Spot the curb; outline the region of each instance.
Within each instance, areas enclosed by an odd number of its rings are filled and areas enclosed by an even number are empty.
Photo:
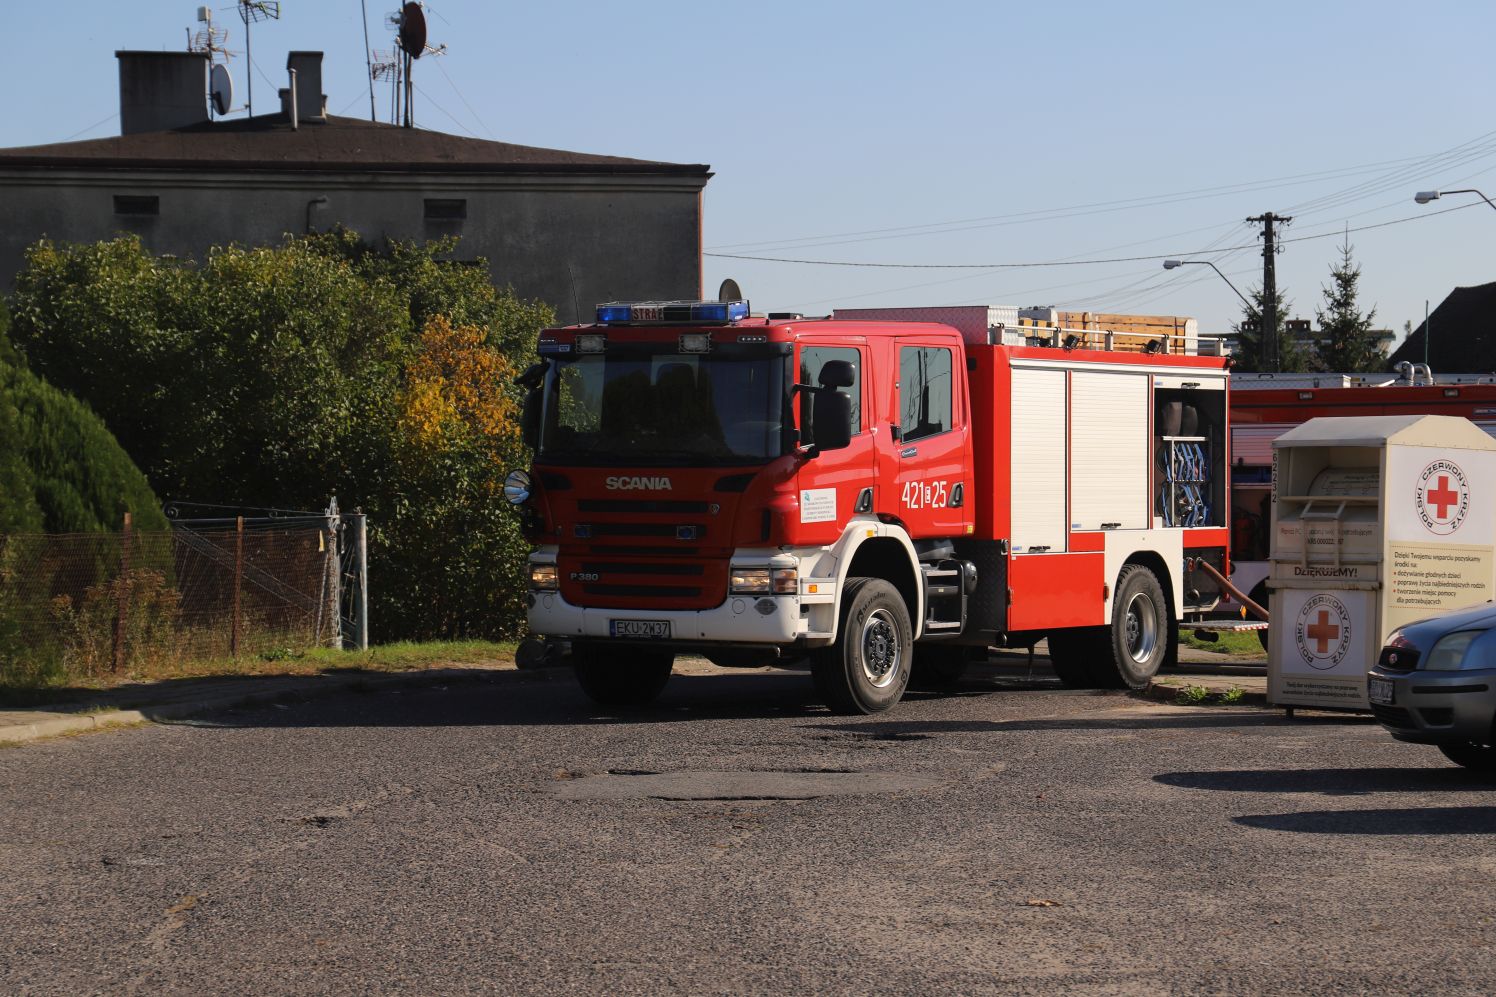
[[[178,721],[200,714],[239,707],[291,700],[304,701],[355,690],[372,692],[387,688],[485,682],[502,685],[553,681],[558,668],[524,669],[506,668],[502,669],[439,669],[389,673],[321,674],[316,685],[270,688],[96,713],[53,717],[29,723],[0,726],[0,746],[12,746],[46,738],[78,734],[112,728]]]
[[[1186,686],[1199,684],[1186,681],[1180,684],[1165,683],[1154,678],[1145,689],[1133,692],[1138,697],[1167,703],[1174,705],[1177,697]],[[1225,704],[1214,702],[1206,702],[1198,704],[1179,704],[1177,705],[1220,706],[1229,705],[1235,707],[1268,708],[1267,696],[1265,691],[1260,692],[1244,690],[1241,698],[1233,704]],[[1226,690],[1208,687],[1213,697]]]

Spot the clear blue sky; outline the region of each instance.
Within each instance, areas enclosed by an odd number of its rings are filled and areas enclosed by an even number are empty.
[[[448,55],[418,63],[416,112],[420,126],[523,144],[678,162],[709,163],[716,173],[705,194],[707,251],[810,260],[907,264],[1025,263],[1172,255],[1214,260],[1244,292],[1261,280],[1256,231],[1242,219],[1268,210],[1295,216],[1278,274],[1297,315],[1311,319],[1342,231],[1465,205],[1447,214],[1352,233],[1366,305],[1376,304],[1379,323],[1399,330],[1454,287],[1496,280],[1496,212],[1469,195],[1417,207],[1416,189],[1478,186],[1496,199],[1496,124],[1487,116],[1496,87],[1496,6],[1488,2],[1099,3],[823,2],[592,2],[532,4],[437,0],[429,5],[432,43],[447,43]],[[1012,303],[1197,316],[1204,332],[1223,332],[1241,309],[1230,289],[1205,266],[1164,272],[1158,260],[1005,270],[847,268],[708,257],[706,289],[733,275],[758,308],[821,313],[837,305]],[[76,0],[66,4],[6,4],[13,51],[3,70],[11,104],[0,122],[0,145],[15,146],[118,133],[116,48],[183,48],[195,3]],[[269,111],[290,49],[325,50],[325,87],[333,113],[369,114],[359,0],[283,0],[283,19],[253,29],[256,106]],[[242,95],[247,73],[243,29],[232,6],[219,2],[216,23],[230,28],[231,65]],[[374,48],[390,49],[389,0],[367,0]]]

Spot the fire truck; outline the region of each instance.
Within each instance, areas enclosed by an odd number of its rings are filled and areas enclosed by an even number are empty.
[[[1435,375],[1424,365],[1402,364],[1396,374],[1240,374],[1232,378],[1231,550],[1234,586],[1261,606],[1267,606],[1268,590],[1273,440],[1294,427],[1318,416],[1361,416],[1417,414],[1462,416],[1496,436],[1496,375],[1465,373]],[[1217,609],[1221,614],[1250,615],[1227,591]],[[1259,632],[1266,647],[1266,630]]]
[[[1056,672],[1071,687],[1143,687],[1172,654],[1180,619],[1211,609],[1221,595],[1211,572],[1228,570],[1228,361],[1170,352],[1165,340],[1123,353],[1102,332],[1025,329],[1025,345],[1006,345],[1001,327],[750,314],[746,301],[605,303],[593,323],[542,332],[537,362],[518,380],[527,390],[523,422],[535,462],[506,479],[506,497],[520,508],[534,549],[528,561],[528,622],[537,639],[521,649],[527,661],[569,654],[583,691],[602,704],[647,704],[664,688],[676,654],[701,654],[721,666],[808,665],[823,700],[838,713],[872,713],[893,707],[910,681],[947,682],[991,646],[1029,646],[1046,636]]]

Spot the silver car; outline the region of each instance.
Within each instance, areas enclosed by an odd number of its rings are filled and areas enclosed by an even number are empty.
[[[1368,693],[1373,713],[1396,739],[1436,746],[1453,762],[1476,770],[1496,772],[1496,645],[1496,604],[1488,603],[1403,626],[1390,636],[1368,678]]]

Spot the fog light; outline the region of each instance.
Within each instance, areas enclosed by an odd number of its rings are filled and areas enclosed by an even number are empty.
[[[558,571],[555,563],[530,563],[530,587],[535,590],[548,591],[558,590]]]

